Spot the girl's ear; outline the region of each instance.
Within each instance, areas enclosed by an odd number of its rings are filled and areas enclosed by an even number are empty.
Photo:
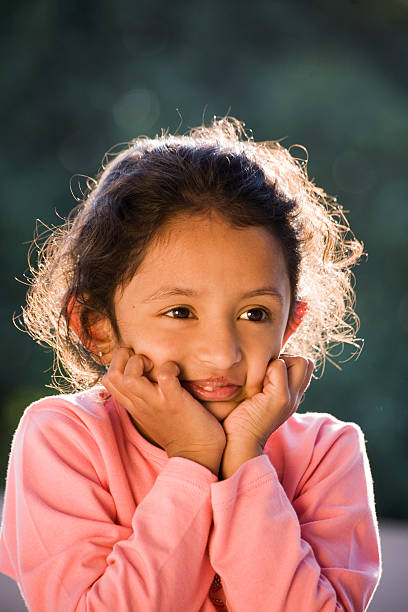
[[[282,341],[282,349],[286,343],[294,332],[296,331],[308,309],[307,302],[303,301],[295,301],[293,306],[291,312]]]
[[[113,331],[111,323],[107,317],[101,318],[91,315],[91,323],[90,330],[92,337],[91,341],[84,339],[81,322],[81,305],[72,297],[68,303],[67,312],[69,319],[69,326],[79,338],[84,346],[95,355],[98,361],[104,365],[109,364],[111,360],[115,346],[115,335]],[[92,324],[92,318],[94,318],[94,322]]]

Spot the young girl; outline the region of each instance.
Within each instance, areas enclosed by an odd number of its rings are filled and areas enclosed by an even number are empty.
[[[380,552],[371,476],[363,434],[355,423],[344,423],[325,412],[295,413],[313,373],[333,343],[356,342],[350,267],[359,259],[363,246],[351,235],[341,208],[307,178],[305,167],[277,142],[255,143],[235,119],[224,119],[181,136],[138,139],[107,164],[85,200],[63,226],[55,229],[42,249],[24,312],[25,325],[36,340],[50,344],[77,392],[43,398],[27,408],[15,434],[9,463],[0,548],[0,569],[17,581],[29,609],[37,612],[104,611],[204,612],[216,609],[240,612],[366,610],[380,576]]]

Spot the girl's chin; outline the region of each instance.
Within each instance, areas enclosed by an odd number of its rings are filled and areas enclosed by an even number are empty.
[[[211,401],[211,402],[200,400],[200,402],[218,421],[222,422],[241,402],[235,401]]]

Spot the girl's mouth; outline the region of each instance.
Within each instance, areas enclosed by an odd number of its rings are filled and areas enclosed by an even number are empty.
[[[220,387],[211,386],[211,383],[201,386],[195,383],[184,381],[183,385],[192,395],[198,399],[210,401],[223,400],[229,400],[236,396],[241,387],[234,385],[228,385]]]

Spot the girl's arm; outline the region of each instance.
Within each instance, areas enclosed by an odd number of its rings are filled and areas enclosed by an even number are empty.
[[[110,611],[192,611],[203,609],[214,574],[208,559],[207,546],[212,517],[209,485],[218,479],[211,471],[198,463],[179,457],[169,459],[158,475],[152,487],[136,507],[123,472],[118,447],[103,431],[102,418],[90,417],[84,410],[82,419],[72,410],[72,404],[58,398],[48,398],[29,408],[22,420],[14,438],[9,468],[0,547],[0,570],[17,580],[31,612]],[[110,449],[111,465],[105,465],[106,455],[100,452],[103,445]],[[143,462],[132,470],[135,478],[143,467]],[[108,482],[101,482],[101,474],[109,473]]]
[[[378,528],[376,522],[372,481],[362,433],[358,425],[341,423],[329,415],[307,414],[294,416],[270,437],[263,454],[244,463],[229,479],[211,485],[211,496],[214,518],[214,529],[210,537],[210,557],[213,567],[220,576],[230,612],[297,612],[301,610],[325,612],[340,610],[358,612],[366,609],[379,579],[381,567]]]

